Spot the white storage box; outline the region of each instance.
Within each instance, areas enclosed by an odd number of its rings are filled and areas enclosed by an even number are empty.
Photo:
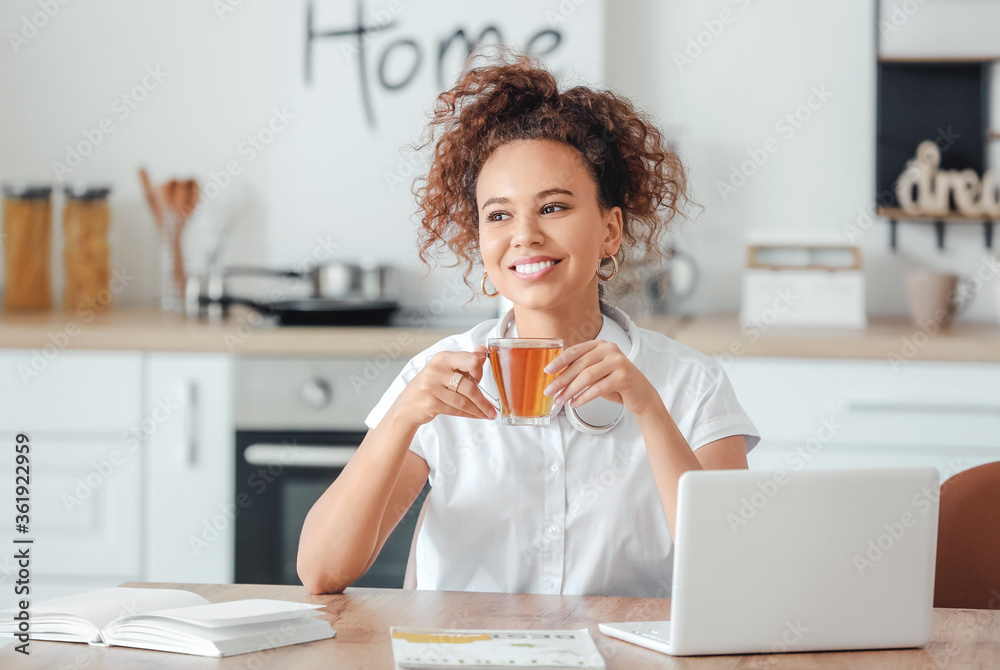
[[[740,320],[743,325],[755,327],[762,330],[774,326],[789,327],[863,328],[867,325],[865,309],[865,285],[860,249],[854,246],[780,243],[752,245],[748,247],[747,266],[743,274]]]

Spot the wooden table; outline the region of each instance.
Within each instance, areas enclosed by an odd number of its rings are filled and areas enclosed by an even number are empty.
[[[79,644],[31,641],[29,658],[19,654],[9,645],[0,650],[0,669],[76,669],[241,668],[283,668],[305,670],[312,668],[359,669],[392,669],[394,665],[388,632],[390,625],[439,627],[444,628],[551,629],[588,627],[610,669],[655,668],[739,669],[746,668],[781,670],[788,668],[874,668],[951,670],[1000,667],[1000,610],[935,609],[933,642],[923,649],[704,657],[671,657],[604,636],[596,627],[600,621],[669,619],[669,600],[610,597],[446,592],[350,588],[342,595],[310,596],[303,587],[256,585],[151,584],[130,582],[123,586],[178,588],[194,591],[215,602],[247,598],[271,598],[325,604],[326,618],[337,631],[336,638],[219,659],[124,648],[102,648]]]

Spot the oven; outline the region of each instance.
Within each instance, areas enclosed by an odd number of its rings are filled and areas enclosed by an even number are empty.
[[[300,584],[296,570],[296,556],[300,532],[307,512],[349,461],[365,435],[364,419],[406,361],[386,361],[382,355],[378,361],[352,358],[238,357],[235,372],[236,471],[235,576],[236,583]],[[388,539],[370,570],[354,585],[368,587],[401,588],[403,583],[410,546],[419,510],[430,487],[426,487]]]

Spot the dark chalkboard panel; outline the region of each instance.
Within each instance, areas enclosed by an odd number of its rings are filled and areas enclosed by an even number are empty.
[[[917,145],[924,140],[936,140],[942,152],[941,169],[974,169],[981,175],[985,169],[988,115],[989,83],[987,63],[918,63],[880,62],[878,69],[876,173],[876,204],[887,207],[898,207],[894,186],[907,161],[915,155]]]

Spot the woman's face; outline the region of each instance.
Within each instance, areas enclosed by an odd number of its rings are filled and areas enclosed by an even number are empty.
[[[622,222],[620,207],[603,212],[598,203],[597,187],[578,152],[567,144],[549,140],[525,140],[504,144],[492,154],[481,169],[476,188],[479,223],[479,245],[485,268],[493,285],[507,298],[517,305],[536,310],[552,309],[580,299],[591,292],[596,296],[597,272],[600,259],[616,252],[621,242]]]

